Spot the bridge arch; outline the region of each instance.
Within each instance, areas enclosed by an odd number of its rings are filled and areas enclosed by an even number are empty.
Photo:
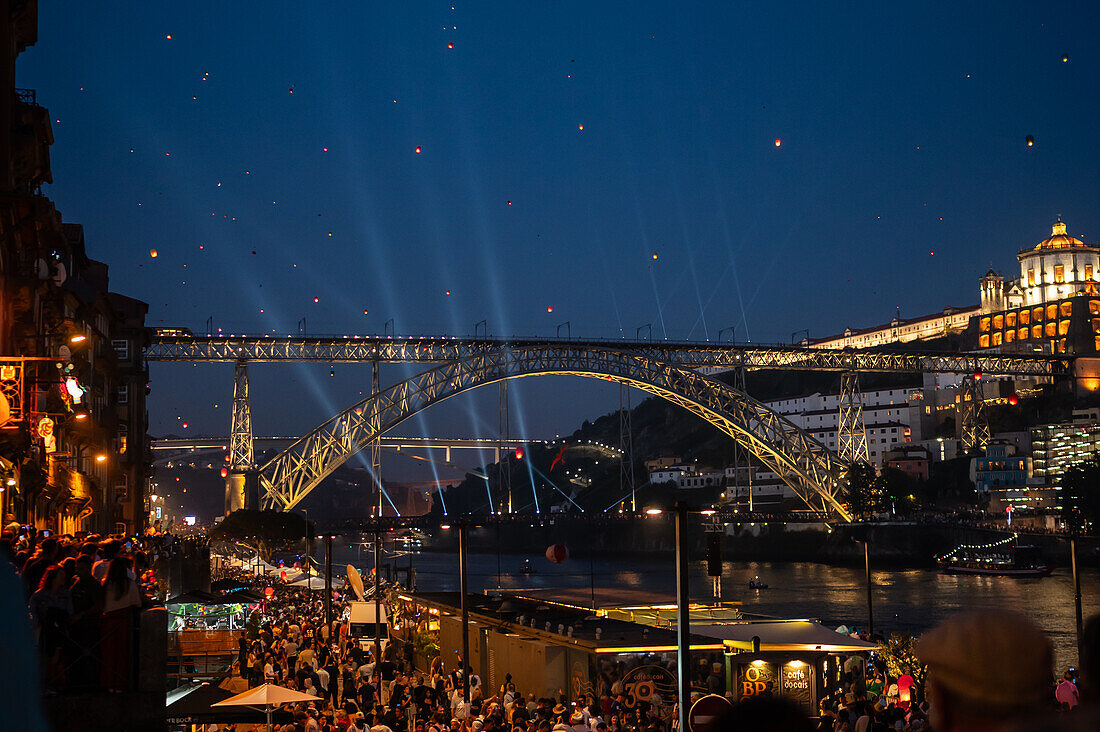
[[[442,364],[382,390],[333,416],[259,468],[260,497],[265,507],[289,511],[303,499],[329,474],[382,434],[421,411],[452,396],[505,379],[554,374],[599,378],[635,387],[673,403],[697,415],[740,443],[766,467],[780,476],[811,509],[834,513],[850,521],[841,497],[842,477],[846,469],[837,456],[799,427],[761,403],[730,386],[692,371],[631,352],[558,344],[493,351]]]

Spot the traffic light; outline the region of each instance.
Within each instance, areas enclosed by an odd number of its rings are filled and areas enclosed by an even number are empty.
[[[707,535],[706,561],[707,563],[707,575],[710,577],[722,577],[722,535],[717,533]]]

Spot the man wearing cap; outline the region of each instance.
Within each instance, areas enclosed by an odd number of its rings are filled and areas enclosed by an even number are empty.
[[[955,615],[921,637],[915,648],[917,657],[928,666],[928,699],[931,705],[930,720],[936,732],[991,732],[1006,730],[1019,721],[1041,710],[1049,692],[1052,662],[1052,649],[1049,641],[1042,632],[1023,616],[1010,612],[986,610]]]

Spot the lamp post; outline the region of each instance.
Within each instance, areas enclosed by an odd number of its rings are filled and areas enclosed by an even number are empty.
[[[469,612],[467,595],[468,589],[467,572],[468,568],[467,525],[463,521],[459,526],[459,559],[460,593],[462,636],[462,649],[461,667],[463,690],[464,715],[468,710],[470,701],[469,660]]]
[[[683,502],[677,502],[675,509],[676,585],[677,617],[677,658],[679,701],[678,708],[679,730],[684,731],[689,729],[687,720],[690,704],[691,678],[690,647],[689,586],[687,528],[687,505]]]

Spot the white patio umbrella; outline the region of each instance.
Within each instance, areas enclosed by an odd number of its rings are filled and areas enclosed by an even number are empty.
[[[268,732],[272,731],[272,715],[274,711],[285,704],[299,702],[318,701],[318,697],[296,691],[272,684],[266,683],[220,702],[211,705],[212,707],[231,706],[243,706],[263,710],[266,714]]]

